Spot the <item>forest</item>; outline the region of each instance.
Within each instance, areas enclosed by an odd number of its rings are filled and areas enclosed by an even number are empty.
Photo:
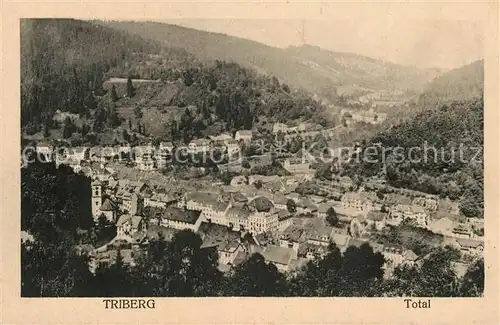
[[[484,104],[482,98],[473,100],[457,102],[443,105],[436,109],[427,109],[417,113],[414,118],[375,135],[368,141],[362,144],[361,159],[353,159],[353,163],[347,166],[344,173],[356,179],[361,177],[380,176],[386,178],[389,185],[416,190],[431,194],[435,194],[455,200],[459,200],[461,211],[465,216],[483,218],[484,193],[483,195],[483,149],[484,145],[483,128],[483,118]],[[372,155],[367,159],[363,159],[363,155]],[[385,149],[385,157],[382,156]]]
[[[65,139],[78,132],[88,143],[97,134],[120,127],[128,132],[126,137],[153,135],[150,127],[146,128],[144,113],[154,107],[160,111],[168,112],[180,109],[186,113],[163,123],[161,135],[186,140],[202,135],[206,128],[215,128],[214,132],[233,131],[251,128],[256,122],[302,120],[314,119],[317,123],[328,124],[321,114],[326,108],[304,91],[293,89],[272,76],[264,76],[231,62],[218,61],[202,62],[184,50],[88,22],[73,20],[30,19],[21,21],[21,118],[23,130],[28,136],[43,131],[43,136],[47,137],[53,129],[63,129],[62,134]],[[128,78],[127,90],[123,91],[105,84],[110,77]],[[74,114],[83,123],[75,123],[73,116],[60,123],[54,120],[55,111]],[[142,86],[131,85],[133,79],[159,80],[154,85]],[[129,108],[135,113],[133,126],[131,118],[126,119],[118,113]]]
[[[33,236],[33,241],[23,242],[21,246],[21,296],[26,297],[64,297],[149,296],[156,297],[183,296],[358,296],[430,296],[439,297],[462,296],[481,296],[484,288],[484,261],[479,260],[469,268],[464,277],[459,278],[452,267],[452,262],[458,259],[458,252],[450,248],[439,248],[426,255],[421,265],[397,267],[392,278],[383,278],[384,257],[367,244],[349,247],[343,254],[332,243],[326,255],[309,262],[302,268],[292,274],[287,275],[280,273],[274,265],[266,263],[262,255],[256,253],[226,274],[217,270],[218,260],[217,251],[203,248],[200,236],[188,230],[178,231],[170,241],[161,236],[151,241],[147,249],[137,256],[135,267],[127,266],[120,253],[111,265],[99,267],[93,275],[88,269],[88,256],[77,250],[80,245],[95,244],[95,232],[99,225],[94,225],[88,208],[90,192],[85,196],[81,192],[88,188],[89,179],[81,175],[74,174],[70,168],[55,168],[54,164],[37,162],[29,165],[22,173],[23,198],[22,203],[22,229]]]

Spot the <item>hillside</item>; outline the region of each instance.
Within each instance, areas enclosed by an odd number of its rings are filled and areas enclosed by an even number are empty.
[[[434,79],[426,85],[423,92],[418,98],[418,105],[425,107],[434,107],[449,103],[458,100],[469,100],[483,96],[484,86],[484,60],[479,60],[472,63],[452,70],[445,73]]]
[[[412,189],[455,199],[460,199],[462,213],[468,217],[483,217],[483,148],[484,144],[483,131],[483,102],[482,98],[473,100],[452,102],[437,109],[430,109],[419,112],[414,118],[377,134],[362,147],[371,147],[370,151],[366,151],[367,159],[360,159],[346,167],[345,173],[353,177],[369,177],[377,175],[386,179],[389,185]]]
[[[358,86],[377,89],[385,89],[412,90],[417,89],[438,74],[435,70],[424,70],[405,67],[348,53],[339,53],[322,50],[315,47],[307,46],[282,49],[269,46],[253,41],[222,34],[208,32],[167,24],[155,22],[125,22],[107,21],[98,23],[174,46],[181,47],[205,60],[222,60],[233,61],[245,67],[253,68],[266,74],[275,76],[284,82],[296,88],[302,88],[332,100],[336,99],[336,88]]]
[[[37,138],[53,136],[82,141],[99,140],[113,141],[134,140],[144,136],[184,141],[209,133],[251,128],[254,123],[312,119],[318,123],[326,124],[321,113],[326,108],[303,92],[294,90],[274,77],[267,77],[233,63],[200,60],[184,50],[89,22],[73,20],[60,20],[39,19],[22,21],[21,47],[22,55],[21,101],[22,123],[25,133]]]

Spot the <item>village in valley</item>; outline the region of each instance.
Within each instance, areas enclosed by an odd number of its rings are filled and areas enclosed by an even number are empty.
[[[188,229],[199,234],[203,241],[202,248],[217,250],[219,258],[219,270],[229,273],[233,267],[244,262],[252,254],[258,252],[281,272],[291,275],[308,261],[326,255],[328,246],[333,244],[343,252],[348,247],[369,243],[375,252],[383,253],[385,276],[389,277],[395,267],[404,264],[411,265],[422,262],[433,247],[451,245],[461,252],[462,256],[459,262],[453,262],[458,274],[464,274],[470,264],[480,257],[484,248],[482,219],[464,217],[460,212],[458,202],[437,196],[387,185],[383,179],[374,177],[357,184],[352,178],[338,174],[342,166],[336,163],[337,174],[330,182],[317,177],[317,162],[312,155],[263,152],[247,157],[241,155],[244,148],[258,142],[252,130],[239,130],[233,136],[226,134],[194,140],[181,148],[170,142],[146,143],[138,147],[125,144],[106,147],[73,147],[62,150],[47,142],[39,142],[35,148],[38,155],[59,165],[68,165],[76,172],[91,178],[91,206],[95,224],[112,229],[111,236],[97,247],[86,245],[81,249],[91,256],[89,267],[94,273],[98,266],[112,265],[119,251],[125,263],[133,267],[137,256],[147,247],[150,240],[161,237],[168,240],[178,231]],[[226,174],[223,180],[215,181],[211,178],[182,179],[160,172],[171,163],[177,152],[194,157],[203,157],[218,149],[225,158],[217,166],[218,174]],[[293,127],[276,122],[271,129],[275,137],[286,143],[297,137],[310,140],[320,134],[328,138],[329,131],[302,123]],[[278,166],[285,171],[280,175],[261,175],[252,173],[254,166]],[[356,153],[353,145],[346,155]],[[205,167],[191,167],[203,171]]]

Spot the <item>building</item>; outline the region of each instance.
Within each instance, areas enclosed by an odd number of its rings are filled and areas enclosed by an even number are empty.
[[[484,245],[483,241],[473,239],[463,238],[457,238],[456,241],[460,250],[463,254],[475,256],[477,256],[481,255],[484,250]]]
[[[310,171],[310,164],[303,159],[301,158],[289,158],[284,161],[283,167],[287,170],[292,173],[309,173]]]
[[[413,199],[412,204],[413,205],[419,206],[424,208],[432,212],[436,211],[438,208],[438,200],[436,197],[432,196],[425,196],[423,197],[417,197]]]
[[[293,215],[286,210],[280,210],[277,212],[278,220],[278,227],[277,231],[283,232],[281,231],[283,231],[291,225],[292,225],[292,221]]]
[[[115,223],[116,222],[117,210],[116,206],[108,197],[104,202],[99,209],[100,211],[100,216],[104,215],[107,221],[111,223]]]
[[[374,227],[374,229],[379,231],[383,229],[385,226],[385,222],[387,215],[387,213],[378,211],[369,211],[366,216],[365,221],[367,225],[367,226]]]
[[[98,180],[94,180],[91,184],[92,196],[91,201],[92,199],[92,213],[95,221],[96,220],[100,214],[100,207],[102,206],[103,200],[103,192],[102,194],[103,188],[102,183]]]
[[[242,141],[246,143],[250,142],[252,139],[252,135],[253,135],[251,130],[239,130],[241,131],[237,131],[235,135],[235,140],[238,141]]]
[[[144,206],[148,206],[160,208],[164,208],[168,206],[174,205],[177,201],[178,200],[174,197],[166,193],[157,193],[145,198],[144,199]]]
[[[136,234],[146,232],[147,226],[145,222],[141,216],[125,214],[120,217],[116,225],[117,229],[117,233],[116,240],[123,240],[131,242],[133,238]]]
[[[232,186],[236,186],[245,185],[247,184],[247,180],[246,176],[240,175],[232,178],[230,184]]]
[[[342,196],[341,201],[343,208],[349,209],[354,209],[358,211],[370,211],[374,209],[376,204],[377,198],[376,196],[370,193],[364,192],[360,193],[354,192],[347,192]]]
[[[225,141],[225,145],[227,150],[228,155],[232,156],[240,152],[240,149],[238,141],[237,141],[233,139]]]
[[[223,217],[229,205],[221,196],[212,193],[202,192],[194,192],[186,195],[178,204],[179,207],[185,207],[188,209],[201,211],[206,219],[215,222]]]
[[[290,264],[292,260],[297,259],[297,255],[293,249],[273,245],[269,245],[263,250],[262,254],[266,262],[274,264],[280,272],[287,272]]]
[[[210,144],[208,140],[204,139],[195,139],[190,142],[187,147],[188,153],[194,154],[207,152],[210,151]]]
[[[331,207],[331,205],[326,203],[323,203],[319,204],[317,209],[318,213],[318,217],[322,218],[326,218],[327,214],[327,212]]]
[[[293,225],[289,225],[283,232],[279,239],[279,243],[280,247],[290,248],[294,250],[297,255],[301,245],[307,241],[303,236],[304,230],[300,227]]]
[[[46,161],[52,161],[52,157],[54,149],[54,148],[49,142],[45,141],[42,141],[36,144],[36,151],[40,158],[42,158]]]
[[[161,224],[162,226],[177,229],[179,230],[188,229],[192,230],[193,232],[197,232],[201,224],[204,220],[201,211],[175,207],[166,207],[163,212],[162,217]]]
[[[404,220],[411,220],[421,227],[427,226],[428,216],[423,208],[419,206],[407,205],[400,204],[390,208],[389,214],[391,222],[395,220],[399,220],[399,223]]]

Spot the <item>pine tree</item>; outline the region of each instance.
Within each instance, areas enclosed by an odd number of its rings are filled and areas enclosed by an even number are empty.
[[[116,90],[115,85],[112,85],[110,96],[111,96],[111,100],[112,102],[116,102],[118,100],[118,96]],[[127,83],[127,90],[128,88],[128,81]]]
[[[132,98],[135,94],[135,90],[133,86],[132,81],[130,77],[128,77],[127,82],[127,97]]]

